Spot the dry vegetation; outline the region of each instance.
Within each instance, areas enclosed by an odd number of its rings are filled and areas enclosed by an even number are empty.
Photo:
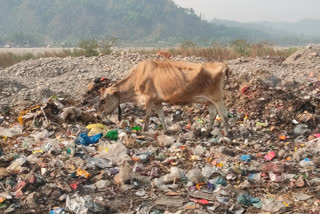
[[[290,48],[276,49],[271,45],[267,43],[249,44],[245,41],[239,40],[234,42],[229,46],[224,46],[214,45],[211,47],[197,47],[194,43],[190,42],[186,42],[181,45],[181,47],[175,48],[170,48],[166,50],[174,56],[180,55],[183,56],[197,56],[206,58],[210,60],[226,60],[238,58],[243,56],[252,57],[264,57],[268,56],[273,57],[280,57],[285,58],[289,56],[298,50],[295,48]],[[136,50],[134,51],[143,54],[153,54],[157,53],[160,49],[156,48],[154,49],[148,49],[150,50],[144,49]]]
[[[193,43],[188,41],[183,43],[180,47],[174,48],[169,48],[167,51],[171,53],[174,56],[180,55],[183,56],[197,56],[206,58],[210,60],[226,60],[238,58],[243,56],[252,57],[265,57],[265,56],[286,58],[297,50],[296,48],[292,48],[276,49],[274,47],[267,43],[250,44],[242,40],[238,40],[233,42],[228,46],[213,45],[210,47],[199,47]],[[8,67],[21,61],[26,60],[38,58],[53,57],[60,57],[62,58],[70,56],[91,56],[98,55],[99,52],[103,54],[107,54],[111,53],[111,45],[106,48],[100,48],[100,51],[97,51],[97,44],[93,45],[88,42],[87,41],[87,45],[82,48],[78,49],[65,49],[58,51],[46,51],[39,53],[16,53],[8,52],[0,53],[0,68]],[[160,50],[158,47],[153,49],[146,49],[130,50],[130,52],[137,52],[141,54],[154,54]]]
[[[71,56],[73,52],[70,50],[63,50],[59,51],[47,51],[40,53],[35,53],[37,54],[31,53],[20,53],[6,52],[0,53],[0,68],[4,68],[12,65],[22,61],[31,59],[40,58],[55,57],[59,57],[63,58],[69,56]]]

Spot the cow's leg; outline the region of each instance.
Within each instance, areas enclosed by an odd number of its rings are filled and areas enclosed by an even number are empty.
[[[155,109],[156,107],[156,111],[158,115],[158,116],[163,128],[166,132],[166,129],[167,131],[165,121],[165,117],[163,109],[161,102],[160,104],[156,104]]]
[[[209,103],[208,105],[208,109],[210,117],[209,125],[208,130],[209,133],[212,129],[213,124],[215,119],[217,115],[217,112],[215,107],[213,103]]]
[[[215,105],[219,115],[220,115],[223,121],[224,127],[225,136],[229,135],[228,134],[228,130],[229,126],[228,121],[228,112],[223,102],[223,100],[216,102],[214,102],[214,106]]]
[[[146,103],[145,107],[145,111],[146,111],[144,128],[143,130],[146,131],[148,131],[149,124],[150,120],[150,118],[152,111],[153,104],[149,102],[147,103]]]

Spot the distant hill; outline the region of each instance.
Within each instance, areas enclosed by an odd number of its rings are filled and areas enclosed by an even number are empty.
[[[273,39],[271,40],[277,41],[282,44],[286,42],[281,40],[286,40],[290,43],[294,42],[296,39],[296,43],[306,43],[311,42],[320,43],[320,20],[312,20],[308,19],[295,22],[266,22],[268,21],[262,22],[239,22],[219,19],[215,19],[210,22],[213,24],[218,24],[233,28],[236,27],[251,30],[255,30],[268,33]]]
[[[271,34],[258,28],[247,28],[240,25],[236,26],[229,25],[222,23],[210,23],[197,16],[192,9],[186,9],[178,7],[172,0],[9,0],[0,0],[0,45],[10,41],[17,43],[26,45],[49,44],[55,42],[73,45],[81,40],[88,39],[96,39],[101,40],[106,38],[115,37],[119,38],[123,42],[133,44],[147,45],[161,42],[165,44],[175,44],[182,41],[189,40],[205,45],[215,42],[221,43],[239,39],[244,39],[253,42],[257,42],[267,40],[278,41],[279,36]],[[296,38],[291,38],[283,41],[296,43]]]

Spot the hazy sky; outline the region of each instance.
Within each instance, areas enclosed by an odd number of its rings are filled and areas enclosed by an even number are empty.
[[[320,19],[320,0],[174,0],[178,5],[184,7],[193,8],[198,16],[201,12],[204,16],[204,18],[210,20],[214,18],[234,20],[247,22],[248,21],[291,21],[289,22],[305,19]]]

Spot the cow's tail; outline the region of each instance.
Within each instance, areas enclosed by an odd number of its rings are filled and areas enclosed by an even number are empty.
[[[230,68],[227,66],[226,66],[223,71],[225,78],[224,85],[223,87],[224,89],[229,79],[230,75]]]
[[[228,81],[229,79],[230,74],[230,70],[229,67],[226,67],[224,70],[224,72],[226,79],[224,80]]]

